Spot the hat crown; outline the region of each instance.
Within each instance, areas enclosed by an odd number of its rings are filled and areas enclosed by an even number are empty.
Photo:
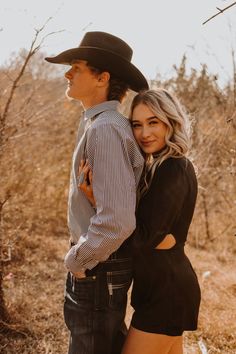
[[[66,50],[53,57],[46,57],[45,60],[49,62],[57,64],[72,65],[74,61],[81,60],[86,61],[91,66],[93,66],[103,71],[107,71],[116,78],[121,80],[129,86],[132,90],[137,91],[149,88],[148,87],[148,82],[140,71],[131,62],[133,51],[131,47],[123,40],[109,33],[93,31],[85,33],[78,47]]]
[[[79,48],[95,48],[110,52],[115,54],[123,58],[128,61],[131,61],[132,57],[133,51],[129,45],[125,42],[119,38],[115,36],[105,32],[91,31],[93,32],[87,32],[84,36],[79,46]]]

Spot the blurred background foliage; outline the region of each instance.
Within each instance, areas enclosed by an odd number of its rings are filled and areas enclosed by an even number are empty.
[[[30,59],[16,86],[6,116],[1,121],[1,139],[0,162],[1,166],[0,191],[1,241],[0,245],[1,257],[1,282],[0,291],[2,316],[0,336],[4,353],[64,353],[67,341],[61,313],[64,277],[63,256],[67,248],[68,236],[66,216],[70,166],[80,114],[82,108],[78,102],[68,100],[65,95],[66,85],[62,69],[46,63],[42,52],[37,51]],[[196,210],[190,231],[189,244],[199,277],[214,262],[220,267],[227,266],[235,259],[236,247],[235,239],[236,229],[235,215],[236,210],[236,72],[232,72],[232,79],[223,86],[218,85],[217,75],[209,73],[205,64],[199,72],[194,69],[187,70],[187,57],[183,56],[181,63],[174,66],[174,74],[170,80],[158,76],[150,84],[151,88],[164,87],[175,93],[185,107],[192,121],[192,148],[190,156],[196,168],[199,182],[199,192]],[[190,343],[204,337],[212,353],[233,353],[235,341],[230,316],[233,308],[233,302],[224,316],[230,325],[231,331],[221,333],[222,329],[209,319],[203,318],[198,335],[189,336]],[[11,90],[28,55],[27,51],[23,50],[9,61],[8,65],[0,68],[0,117],[3,118],[4,112]],[[227,301],[233,301],[236,289],[236,279],[229,279],[229,285],[234,291],[227,294]],[[214,302],[208,292],[205,296],[208,301],[203,307],[207,312],[207,307],[220,302],[223,292]],[[121,109],[127,114],[134,93],[130,92]],[[35,304],[36,298],[44,293],[40,306]],[[37,312],[31,311],[32,303]],[[42,304],[47,304],[47,312]],[[25,291],[29,285],[31,290]],[[219,340],[219,333],[223,336]],[[60,336],[63,331],[63,340]]]

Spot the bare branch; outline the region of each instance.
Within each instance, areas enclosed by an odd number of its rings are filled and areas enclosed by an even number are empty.
[[[30,48],[22,66],[17,76],[13,81],[11,89],[7,101],[3,110],[3,112],[0,116],[0,145],[2,142],[6,119],[15,91],[17,88],[18,83],[24,74],[24,73],[29,61],[34,54],[39,50],[43,42],[43,40],[48,36],[44,36],[43,38],[38,45],[36,45],[38,38],[40,34],[44,29],[47,24],[47,23],[53,18],[49,17],[43,26],[39,29],[35,29],[36,32],[34,37],[31,43]]]
[[[87,28],[93,24],[93,22],[89,22],[82,30],[83,31],[87,30]]]
[[[216,14],[212,16],[208,19],[202,23],[202,25],[206,24],[208,22],[220,14],[221,14],[228,9],[234,6],[235,4],[236,6],[236,0],[235,2],[228,6],[222,9],[221,9],[217,7],[215,8],[218,10],[218,14],[217,12]]]
[[[50,21],[51,21],[53,17],[49,17],[45,22],[40,29],[35,29],[37,33],[38,32],[39,33],[43,31],[46,26],[49,22]]]
[[[9,200],[11,196],[9,191],[7,191],[6,196],[4,200],[0,201],[0,216],[5,203]]]
[[[4,77],[5,75],[9,81],[14,82],[14,80],[9,74],[9,73],[4,71],[3,73]]]
[[[37,51],[41,46],[42,48],[42,45],[46,38],[52,35],[63,32],[66,30],[61,30],[59,31],[54,31],[49,33],[43,37],[39,44],[37,48]]]

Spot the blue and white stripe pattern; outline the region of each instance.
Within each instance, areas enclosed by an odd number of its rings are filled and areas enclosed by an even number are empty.
[[[107,101],[91,108],[83,113],[81,124],[83,131],[78,133],[81,137],[74,151],[72,164],[71,181],[68,205],[68,223],[72,240],[75,245],[70,249],[65,258],[65,265],[72,272],[77,272],[86,269],[91,269],[100,262],[106,260],[131,234],[135,228],[136,189],[142,172],[144,162],[138,146],[134,139],[128,119],[118,112],[119,101]],[[77,180],[78,166],[81,159],[87,157],[93,173],[93,189],[96,202],[96,212],[92,207],[83,193],[77,188]]]

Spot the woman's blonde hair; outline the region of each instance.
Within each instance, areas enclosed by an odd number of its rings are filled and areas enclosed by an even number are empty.
[[[165,89],[157,88],[159,89],[143,91],[135,96],[131,105],[130,120],[132,121],[133,112],[136,106],[140,104],[145,104],[153,113],[156,117],[166,124],[167,130],[165,138],[166,146],[161,151],[151,155],[145,155],[146,161],[146,173],[145,173],[141,189],[141,194],[143,194],[148,188],[150,184],[156,168],[167,159],[171,157],[176,158],[184,157],[188,153],[190,146],[191,125],[187,113],[178,100],[178,99]],[[146,175],[151,169],[151,177],[149,183],[146,182]]]

